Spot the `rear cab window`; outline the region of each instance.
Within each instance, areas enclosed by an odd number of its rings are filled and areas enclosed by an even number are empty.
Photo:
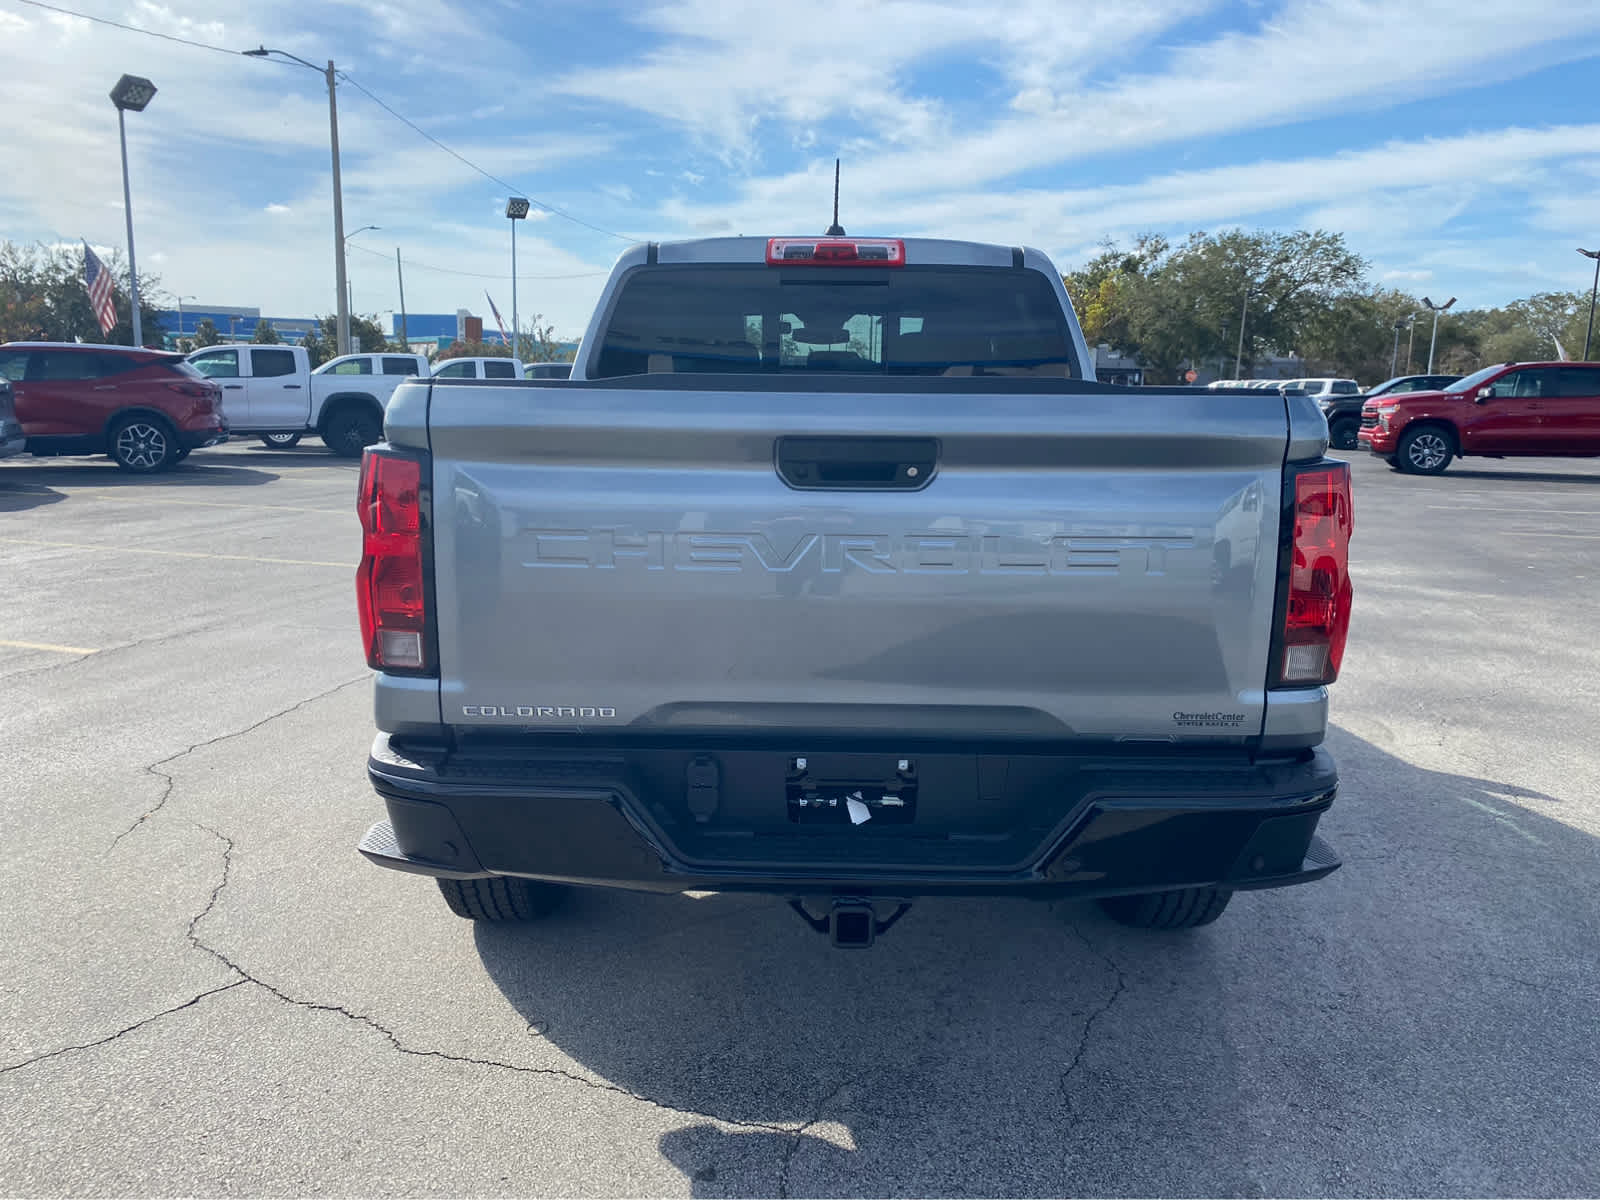
[[[291,351],[279,349],[251,349],[252,374],[256,377],[276,377],[294,375],[297,371],[296,355]]]
[[[382,373],[388,375],[413,376],[419,374],[419,368],[415,359],[407,357],[383,357],[382,362]]]
[[[433,372],[436,378],[476,378],[476,364],[469,361],[447,363]]]
[[[515,366],[509,361],[502,362],[496,361],[486,361],[483,365],[485,378],[496,379],[510,379],[516,377]]]
[[[836,373],[890,375],[1082,378],[1069,330],[1051,281],[1038,271],[984,267],[913,265],[888,269],[748,265],[661,264],[636,268],[622,283],[607,317],[591,377],[608,378],[653,373]]]
[[[363,357],[343,361],[332,365],[319,373],[339,375],[372,375],[372,364],[370,358]]]
[[[191,359],[190,364],[208,378],[236,378],[240,376],[239,361],[239,352],[234,349],[211,352]]]

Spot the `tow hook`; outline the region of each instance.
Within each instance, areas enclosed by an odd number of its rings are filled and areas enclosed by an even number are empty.
[[[833,897],[828,913],[821,916],[812,915],[802,899],[790,899],[788,904],[812,929],[829,936],[835,947],[849,949],[869,948],[877,936],[883,934],[904,916],[911,906],[910,901],[851,897]],[[889,916],[879,919],[874,904],[895,904]]]

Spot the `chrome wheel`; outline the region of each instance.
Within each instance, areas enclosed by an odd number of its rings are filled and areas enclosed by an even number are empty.
[[[132,471],[151,472],[159,470],[173,459],[174,447],[170,434],[156,423],[134,418],[121,425],[116,432],[113,445],[113,456],[120,466]]]
[[[272,433],[261,435],[261,440],[268,448],[292,448],[300,442],[302,435],[298,433]]]

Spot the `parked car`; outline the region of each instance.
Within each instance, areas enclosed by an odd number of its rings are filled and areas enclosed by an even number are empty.
[[[1323,400],[1321,406],[1330,428],[1330,442],[1333,448],[1343,450],[1358,449],[1357,435],[1360,428],[1362,411],[1366,401],[1376,397],[1446,389],[1461,377],[1454,375],[1409,375],[1390,379],[1365,392],[1355,395],[1332,395]]]
[[[16,419],[13,388],[9,379],[0,375],[0,458],[11,457],[22,453],[25,449],[26,441],[20,422]]]
[[[41,457],[108,454],[124,470],[145,474],[171,469],[194,449],[223,443],[230,437],[219,388],[188,364],[181,355],[124,346],[43,342],[0,345],[0,374],[12,383],[16,420],[21,424],[28,452]]]
[[[408,377],[427,374],[428,364],[424,355],[398,352],[352,354],[334,358],[312,371],[306,349],[292,345],[231,344],[200,349],[189,355],[189,362],[206,377],[216,381],[222,389],[224,409],[233,432],[253,434],[270,447],[292,448],[308,433],[318,435],[335,454],[357,458],[365,446],[380,440],[384,406],[398,384]]]
[[[453,358],[435,365],[431,373],[436,378],[477,379],[522,379],[528,377],[524,364],[517,360],[502,356]]]
[[[1499,363],[1456,381],[1443,390],[1380,395],[1365,401],[1357,442],[1403,472],[1432,475],[1442,473],[1454,458],[1475,455],[1497,458],[1533,456],[1600,457],[1600,363],[1594,362]]]
[[[386,442],[366,452],[358,492],[364,539],[357,591],[364,652],[375,671],[377,737],[366,770],[388,813],[359,844],[376,865],[435,877],[452,912],[486,922],[538,916],[571,883],[652,891],[741,890],[782,896],[840,946],[866,946],[919,894],[1097,898],[1117,921],[1162,930],[1203,925],[1220,915],[1234,892],[1319,880],[1339,864],[1314,830],[1337,790],[1337,769],[1321,743],[1350,620],[1350,464],[1324,458],[1326,423],[1308,400],[1226,392],[1201,405],[1190,389],[1100,384],[1056,267],[1040,251],[935,239],[716,239],[634,247],[619,258],[579,349],[570,380],[406,382],[386,412]]]

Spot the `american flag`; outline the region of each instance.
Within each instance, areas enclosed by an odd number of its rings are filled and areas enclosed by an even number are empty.
[[[113,283],[111,273],[85,242],[84,284],[103,335],[108,334],[117,322],[113,296]]]
[[[486,290],[485,294],[505,344],[510,345],[510,340],[507,335],[503,320],[491,297]]]

